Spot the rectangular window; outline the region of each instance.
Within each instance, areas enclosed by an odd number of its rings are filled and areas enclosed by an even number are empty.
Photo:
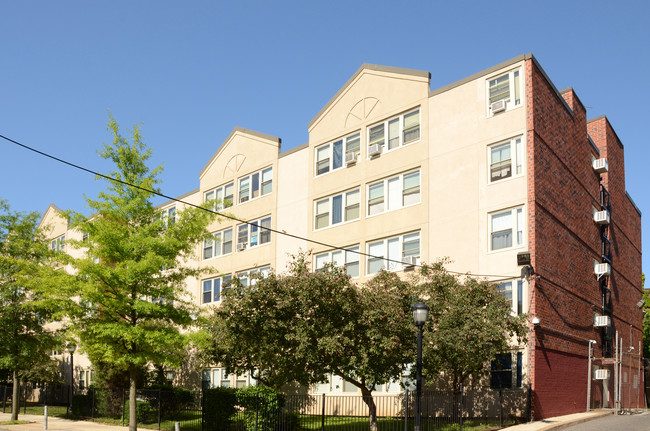
[[[523,232],[524,226],[523,207],[518,207],[495,213],[489,214],[490,236],[490,250],[500,250],[523,245]]]
[[[258,268],[238,273],[237,277],[244,287],[254,286],[259,278],[264,278],[268,276],[270,272],[270,266],[266,266],[264,267]]]
[[[242,251],[247,248],[269,243],[271,239],[271,216],[252,221],[247,224],[242,224],[238,226],[237,233],[237,245],[238,251]]]
[[[204,240],[203,251],[203,259],[209,259],[213,257],[217,257],[229,254],[232,252],[232,242],[233,230],[231,228],[220,232],[215,233],[212,239]]]
[[[315,166],[316,176],[320,175],[342,168],[344,165],[344,154],[353,153],[358,154],[360,150],[360,132],[356,133],[327,144],[320,146],[316,148]]]
[[[488,116],[490,116],[503,111],[508,110],[521,105],[521,87],[520,70],[516,69],[491,79],[487,81]]]
[[[356,245],[354,246],[344,247],[346,250],[333,250],[328,252],[316,254],[314,257],[314,270],[317,272],[321,270],[329,263],[339,266],[345,265],[346,272],[350,277],[355,278],[359,276],[359,255],[360,247]]]
[[[368,254],[366,271],[368,275],[372,275],[384,268],[391,271],[398,271],[403,270],[406,265],[399,262],[403,262],[408,258],[415,257],[418,265],[420,258],[420,231],[406,234],[373,242],[367,243],[367,254]]]
[[[420,109],[418,108],[400,115],[386,120],[379,124],[368,127],[368,146],[378,145],[382,152],[392,150],[419,140],[420,138]]]
[[[58,252],[62,252],[65,251],[65,235],[63,235],[51,241],[51,246],[50,244],[51,250],[53,250]]]
[[[227,184],[211,190],[204,193],[204,202],[215,200],[215,204],[212,210],[219,211],[223,209],[231,207],[233,205],[234,195],[234,182],[232,182]]]
[[[495,359],[491,362],[490,385],[492,389],[511,388],[512,386],[512,355],[509,353],[497,355]]]
[[[497,291],[503,295],[508,301],[512,309],[512,312],[518,315],[523,314],[523,280],[518,280],[514,281],[508,281],[500,283],[496,286]],[[516,283],[516,295],[513,289],[514,283]]]
[[[494,182],[515,176],[519,176],[523,174],[523,146],[521,136],[505,142],[493,145],[488,147],[489,182]]]
[[[314,230],[325,228],[334,225],[359,219],[360,191],[358,188],[315,201],[314,206]]]
[[[420,203],[420,170],[412,171],[379,181],[368,185],[368,203],[367,212],[368,216],[398,209],[411,205]]]
[[[270,167],[243,177],[239,179],[239,203],[243,203],[267,194],[271,193],[272,189],[272,167]]]
[[[221,301],[221,296],[222,290],[230,286],[231,275],[224,276],[208,279],[203,281],[202,286],[202,304],[207,304],[215,302]]]

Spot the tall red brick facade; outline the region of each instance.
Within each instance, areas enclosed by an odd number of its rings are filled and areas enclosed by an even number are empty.
[[[589,340],[597,341],[594,351],[596,357],[612,357],[615,331],[625,338],[626,346],[632,333],[631,345],[638,345],[641,335],[641,310],[635,305],[641,297],[641,255],[640,214],[625,191],[623,147],[606,118],[587,121],[585,108],[571,88],[559,94],[534,59],[527,61],[527,99],[529,246],[535,275],[530,281],[530,314],[540,319],[539,325],[531,327],[530,352],[530,370],[533,416],[537,419],[585,411],[587,400],[587,369]],[[603,260],[601,229],[593,220],[593,209],[601,210],[601,184],[610,193],[611,223],[604,232],[611,243],[611,276],[602,280],[596,279],[593,264]],[[594,316],[604,314],[603,304],[613,319],[609,333],[594,327]],[[592,159],[606,158],[609,164],[609,173],[597,174],[592,167]],[[603,290],[612,294],[603,302]]]

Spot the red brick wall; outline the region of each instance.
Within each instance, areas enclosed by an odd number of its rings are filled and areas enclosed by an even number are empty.
[[[539,318],[542,324],[534,328],[530,343],[532,361],[530,371],[535,419],[585,410],[588,339],[597,340],[596,357],[600,352],[600,332],[593,327],[594,312],[600,312],[601,296],[598,282],[593,273],[593,259],[600,261],[600,229],[592,220],[592,206],[599,207],[599,177],[591,167],[591,155],[596,152],[588,141],[585,109],[572,89],[564,91],[560,98],[534,61],[530,59],[527,63],[526,96],[527,100],[528,204],[529,247],[536,277],[531,284],[531,300],[530,314]],[[610,185],[612,196],[612,219],[616,213],[621,220],[614,230],[617,241],[612,251],[615,271],[618,265],[621,272],[612,277],[615,318],[637,296],[627,280],[640,279],[640,229],[640,220],[635,215],[621,214],[632,206],[625,195],[622,147],[614,153],[610,144]],[[602,126],[603,139],[608,140],[616,135]],[[629,260],[623,253],[633,255]],[[567,373],[575,377],[567,379]]]
[[[587,397],[587,346],[585,346],[585,352],[584,356],[573,355],[563,352],[546,349],[536,351],[535,358],[538,382],[544,382],[535,392],[533,399],[533,408],[535,412],[535,419],[545,418],[586,411]]]

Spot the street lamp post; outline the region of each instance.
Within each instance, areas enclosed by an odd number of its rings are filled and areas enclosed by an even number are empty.
[[[416,380],[416,409],[415,426],[414,431],[420,431],[421,427],[421,403],[422,381],[422,345],[423,327],[428,317],[429,307],[421,301],[411,307],[412,309],[414,322],[418,329],[417,344],[417,360],[416,365],[417,369]]]
[[[72,412],[72,405],[74,386],[74,365],[73,356],[77,346],[73,343],[68,345],[67,350],[70,355],[70,379],[69,404],[70,412]]]

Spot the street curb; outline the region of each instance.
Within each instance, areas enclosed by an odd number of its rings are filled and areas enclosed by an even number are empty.
[[[537,431],[542,431],[561,430],[569,427],[575,425],[601,418],[606,416],[615,414],[615,411],[611,410],[613,411],[594,412],[594,414],[587,417],[578,418],[574,420],[565,422],[549,424],[547,426],[537,429]]]

